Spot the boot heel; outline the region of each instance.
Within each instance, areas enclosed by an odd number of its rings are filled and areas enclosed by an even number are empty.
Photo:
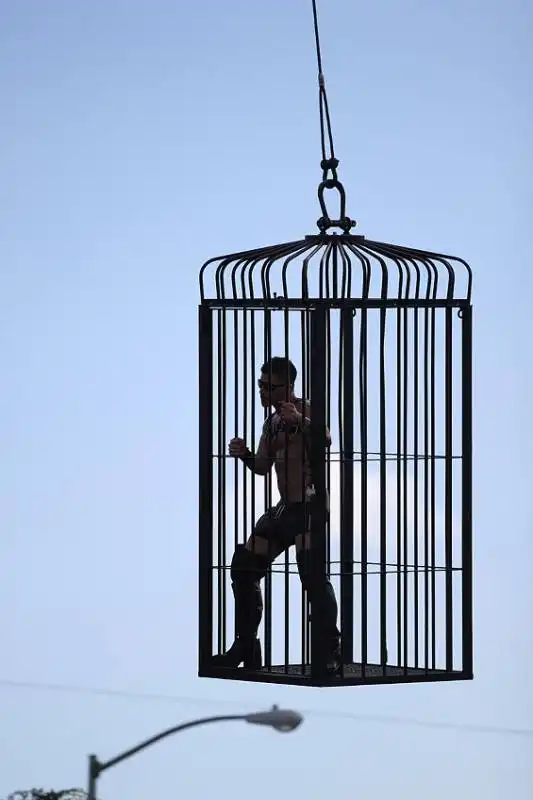
[[[262,668],[262,652],[261,643],[259,639],[255,639],[253,646],[250,651],[245,657],[243,665],[245,669],[258,670]]]

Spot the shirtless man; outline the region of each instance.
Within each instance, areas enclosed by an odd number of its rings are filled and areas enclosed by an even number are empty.
[[[254,474],[266,475],[274,465],[281,499],[276,506],[268,509],[257,522],[247,543],[236,548],[231,565],[232,586],[235,602],[235,641],[226,653],[214,656],[213,663],[218,666],[237,667],[242,663],[246,669],[259,669],[262,665],[261,649],[257,634],[262,617],[263,607],[260,583],[274,559],[295,544],[298,569],[303,587],[307,590],[312,609],[318,609],[324,624],[320,643],[325,653],[328,672],[336,672],[340,665],[340,635],[337,625],[338,608],[333,588],[327,576],[317,577],[311,569],[311,534],[310,517],[314,503],[325,502],[316,496],[316,488],[313,484],[309,456],[310,404],[294,395],[294,384],[298,371],[288,358],[274,357],[263,365],[258,383],[262,407],[273,406],[274,410],[264,424],[257,451],[254,455],[241,438],[233,438],[229,444],[229,454],[242,460]],[[327,447],[331,444],[330,432],[326,431]]]

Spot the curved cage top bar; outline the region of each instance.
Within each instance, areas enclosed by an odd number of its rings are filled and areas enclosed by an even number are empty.
[[[371,241],[362,236],[350,235],[316,235],[300,240],[217,257],[207,261],[200,270],[200,292],[202,301],[221,301],[224,306],[234,301],[254,305],[254,301],[271,300],[281,304],[284,298],[306,302],[314,299],[343,300],[361,299],[367,302],[418,301],[449,303],[456,305],[471,304],[472,270],[465,261],[457,257],[386,243]]]

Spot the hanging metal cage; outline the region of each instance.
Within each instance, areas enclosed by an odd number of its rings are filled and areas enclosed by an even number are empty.
[[[323,216],[320,234],[301,240],[211,259],[200,270],[199,345],[200,396],[199,413],[199,676],[322,686],[472,679],[472,345],[471,270],[463,259],[365,239],[347,232],[330,235],[325,229],[343,223]],[[301,586],[296,563],[288,551],[265,572],[265,610],[261,634],[263,660],[259,669],[218,667],[215,655],[226,650],[234,634],[231,556],[249,536],[257,519],[279,499],[273,478],[256,478],[242,462],[227,455],[227,440],[238,434],[254,446],[265,418],[254,402],[254,388],[261,364],[274,355],[288,357],[299,369],[299,395],[310,400],[314,431],[330,430],[332,447],[316,450],[313,460],[313,484],[325,487],[329,510],[312,522],[313,548],[319,567],[330,579],[338,600],[342,658],[335,674],[330,674],[317,644],[319,620]]]

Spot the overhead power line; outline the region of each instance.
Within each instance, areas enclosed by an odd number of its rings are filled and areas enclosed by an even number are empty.
[[[236,705],[235,701],[223,700],[216,698],[151,693],[133,692],[103,687],[99,687],[13,680],[5,678],[0,680],[0,688],[16,690],[28,690],[46,692],[71,693],[81,695],[104,696],[136,701],[207,705]],[[452,722],[422,719],[404,716],[358,714],[333,710],[328,710],[299,708],[300,712],[306,715],[382,724],[389,724],[469,732],[474,733],[524,737],[533,738],[533,728],[522,728],[506,726],[495,726],[479,723]]]

